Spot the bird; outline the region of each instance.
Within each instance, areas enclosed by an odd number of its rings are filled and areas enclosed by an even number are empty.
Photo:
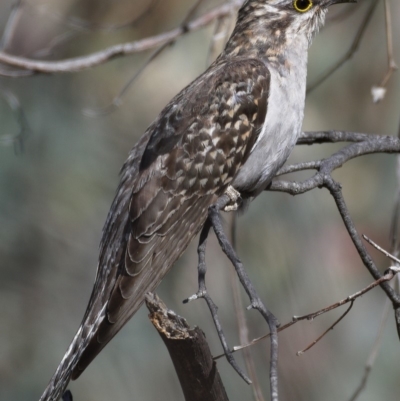
[[[121,170],[120,181],[103,229],[95,282],[83,320],[71,344],[39,401],[58,401],[63,394],[70,380],[76,379],[141,306],[148,291],[152,293],[207,220],[209,208],[225,193],[237,193],[243,204],[250,202],[264,190],[289,156],[301,132],[305,103],[308,49],[314,36],[323,24],[329,6],[339,3],[349,3],[353,0],[245,0],[238,12],[237,22],[222,52],[203,74],[198,77],[170,101],[131,150]]]

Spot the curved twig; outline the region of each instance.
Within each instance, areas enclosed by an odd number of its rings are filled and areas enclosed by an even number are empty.
[[[28,58],[15,56],[0,51],[0,63],[17,68],[37,73],[49,74],[60,73],[69,73],[76,72],[95,67],[113,59],[155,48],[172,41],[188,33],[196,31],[205,27],[217,19],[228,15],[236,5],[231,3],[227,3],[212,10],[189,22],[183,27],[181,26],[170,31],[154,36],[137,41],[114,45],[102,50],[85,56],[72,58],[59,61],[42,61],[32,60]],[[1,70],[0,74],[4,74]]]
[[[375,280],[379,280],[382,276],[366,249],[359,234],[356,229],[348,211],[342,194],[341,185],[332,179],[331,173],[348,161],[356,157],[373,153],[400,153],[400,142],[399,138],[388,136],[370,135],[366,141],[351,144],[316,164],[317,173],[312,177],[302,182],[292,182],[280,180],[272,182],[267,190],[286,192],[292,195],[296,195],[304,193],[316,188],[324,188],[328,189],[335,201],[337,207],[348,232],[363,262]],[[395,309],[400,308],[400,295],[387,283],[383,281],[380,285],[392,302]],[[286,167],[286,170],[293,170],[300,171],[295,166],[290,167]]]
[[[353,303],[357,299],[379,285],[389,282],[396,276],[397,272],[389,269],[387,273],[380,278],[361,290],[333,304],[319,310],[315,312],[300,316],[293,316],[292,320],[289,322],[280,326],[277,331],[279,333],[287,329],[300,321],[309,320],[313,320],[325,313],[329,312],[342,306],[350,302]],[[269,333],[262,336],[252,340],[250,343],[238,346],[233,347],[231,352],[233,353],[254,345],[260,341],[270,337],[271,333]],[[226,355],[222,354],[214,357],[215,361]]]

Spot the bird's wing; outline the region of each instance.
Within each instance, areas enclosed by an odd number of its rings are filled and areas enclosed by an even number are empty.
[[[77,378],[92,360],[137,310],[143,302],[147,292],[153,291],[202,226],[207,216],[207,209],[226,189],[246,159],[256,140],[266,116],[269,88],[269,71],[262,62],[253,59],[217,64],[208,70],[171,101],[135,147],[122,172],[122,180],[104,229],[98,270],[95,285],[83,323],[84,328],[92,333],[73,373],[73,378]]]

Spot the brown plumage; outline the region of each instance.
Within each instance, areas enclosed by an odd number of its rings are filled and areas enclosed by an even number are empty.
[[[76,379],[102,349],[140,307],[147,292],[153,291],[201,228],[207,216],[208,207],[225,191],[246,159],[260,132],[266,113],[269,82],[269,74],[264,64],[258,60],[238,59],[232,62],[220,58],[213,66],[175,97],[164,109],[132,150],[121,171],[121,181],[104,227],[96,279],[88,307],[79,330],[68,352],[74,358],[65,358],[52,379],[52,383],[61,383],[67,379],[68,371],[72,370],[72,379]],[[49,398],[56,391],[49,386],[41,400],[55,400],[63,394],[64,384],[53,398]]]
[[[141,306],[147,292],[153,291],[204,224],[208,209],[226,190],[230,184],[238,190],[243,198],[255,196],[262,191],[288,156],[300,132],[304,106],[307,50],[312,35],[323,21],[327,6],[341,0],[316,0],[312,3],[295,0],[247,0],[239,12],[238,22],[224,51],[208,70],[183,90],[167,105],[131,151],[121,171],[121,181],[104,227],[96,278],[90,301],[81,325],[73,341],[41,398],[41,401],[58,401],[71,378],[76,379],[103,348]],[[303,12],[300,8],[308,4],[313,5]]]
[[[153,291],[202,226],[206,218],[208,208],[225,190],[246,158],[256,139],[265,117],[268,92],[268,72],[263,64],[255,60],[239,60],[234,63],[221,62],[196,80],[168,104],[157,120],[147,131],[144,137],[132,151],[133,155],[125,165],[122,171],[123,178],[109,215],[104,231],[102,243],[98,277],[90,302],[91,310],[85,318],[84,323],[89,325],[98,318],[98,313],[106,302],[107,306],[104,319],[83,353],[72,376],[76,378],[141,305],[147,292]],[[102,283],[107,283],[107,287],[102,289]]]

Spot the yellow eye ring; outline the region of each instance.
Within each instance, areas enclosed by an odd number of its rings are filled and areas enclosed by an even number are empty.
[[[296,10],[301,13],[303,13],[309,10],[313,5],[312,1],[310,0],[294,0],[293,5]]]

